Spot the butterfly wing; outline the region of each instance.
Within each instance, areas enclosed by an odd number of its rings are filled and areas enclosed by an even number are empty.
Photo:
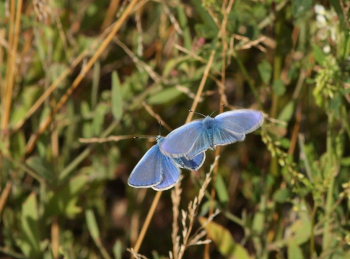
[[[217,115],[215,119],[218,128],[223,129],[230,132],[238,134],[246,134],[251,132],[255,130],[261,126],[263,122],[263,113],[259,111],[246,109],[239,110],[231,111]]]
[[[161,154],[161,168],[163,177],[162,181],[158,184],[152,187],[154,190],[161,191],[166,190],[174,186],[178,181],[180,177],[180,169],[176,166],[175,162],[171,158],[164,155],[160,152]]]
[[[162,153],[168,156],[175,158],[183,157],[192,158],[202,152],[206,150],[208,146],[206,139],[205,132],[202,122],[199,120],[184,125],[172,131],[169,135],[164,138],[160,144],[160,149]]]
[[[245,134],[240,134],[234,133],[222,128],[218,127],[216,127],[213,132],[213,142],[215,146],[225,145],[233,143],[239,141],[243,141],[245,138]]]
[[[191,170],[198,170],[203,164],[205,160],[205,152],[202,152],[194,157],[193,159],[188,159],[185,157],[173,158],[173,159],[179,167]]]
[[[128,180],[128,184],[133,187],[137,188],[141,188],[150,187],[157,185],[163,180],[162,170],[162,166],[161,164],[163,155],[160,151],[158,145],[155,145],[151,148],[150,148],[138,163],[133,170]]]

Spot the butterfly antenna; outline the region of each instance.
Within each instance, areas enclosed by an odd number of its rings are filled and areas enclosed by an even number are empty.
[[[160,121],[158,121],[159,127],[158,133],[160,133],[157,135],[161,136],[162,124],[162,122]]]
[[[189,110],[189,112],[192,112],[196,114],[200,115],[204,117],[205,117],[207,116],[203,114],[195,111]]]
[[[216,113],[216,111],[213,111],[210,115],[211,118],[212,116],[212,115]]]
[[[155,136],[141,135],[137,136],[133,136],[133,139],[148,139],[149,140],[158,138]]]

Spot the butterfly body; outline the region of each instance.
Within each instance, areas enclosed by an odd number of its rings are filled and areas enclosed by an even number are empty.
[[[215,145],[214,144],[214,130],[216,125],[215,124],[215,118],[209,117],[211,116],[206,116],[205,119],[204,118],[202,122],[204,130],[204,131],[206,135],[206,141],[208,144],[210,149],[214,149]]]
[[[201,120],[197,120],[184,125],[172,131],[160,145],[160,148],[163,153],[171,157],[184,157],[191,159],[200,153],[204,152],[208,149],[213,149],[217,146],[230,144],[238,141],[242,141],[245,139],[245,135],[257,129],[263,122],[263,116],[262,112],[253,110],[244,109],[240,110],[231,111],[220,114],[214,118],[208,116]]]

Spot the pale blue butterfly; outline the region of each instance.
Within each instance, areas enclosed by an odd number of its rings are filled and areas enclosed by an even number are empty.
[[[205,152],[199,154],[192,159],[187,159],[183,157],[173,158],[169,157],[165,155],[160,151],[159,146],[164,140],[165,138],[158,136],[157,139],[157,144],[151,147],[142,158],[135,167],[129,177],[128,182],[129,185],[136,188],[144,188],[151,187],[156,190],[160,191],[168,189],[174,186],[178,181],[180,177],[180,169],[178,168],[183,168],[191,170],[197,170],[201,167],[204,162],[205,158]]]
[[[197,155],[209,149],[213,149],[217,146],[221,145],[225,145],[239,141],[243,141],[245,138],[245,134],[252,132],[262,125],[264,116],[262,112],[248,109],[242,109],[222,113],[214,118],[207,116],[203,119],[194,121],[184,125],[172,131],[160,145],[160,151],[171,157],[184,157],[191,159]]]

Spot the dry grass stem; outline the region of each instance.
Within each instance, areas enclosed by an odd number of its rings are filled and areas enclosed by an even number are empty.
[[[145,221],[139,234],[138,238],[136,242],[133,250],[137,253],[139,250],[143,241],[145,235],[148,229],[150,223],[155,211],[160,199],[162,192],[157,192],[154,198],[150,209],[149,212],[146,217]]]
[[[136,65],[145,70],[149,75],[156,83],[160,83],[162,80],[161,76],[156,73],[152,68],[152,67],[147,64],[141,60],[122,42],[117,38],[115,38],[114,41],[117,45],[121,47],[125,52],[133,61]]]
[[[181,175],[179,182],[175,186],[171,193],[172,205],[173,216],[172,229],[172,233],[171,237],[172,237],[173,248],[172,255],[176,255],[178,254],[180,243],[179,245],[180,239],[179,235],[178,237],[179,227],[178,223],[179,215],[179,210],[181,198],[182,189],[181,186],[181,182],[183,178]]]
[[[7,183],[1,194],[0,199],[0,216],[2,212],[10,195],[12,188],[13,185],[12,182],[7,182]]]
[[[81,138],[80,137],[79,142],[84,143],[99,143],[114,142],[118,142],[122,140],[134,139],[141,138],[145,138],[151,140],[155,140],[156,137],[154,136],[142,135],[123,135],[121,136],[111,136],[104,138]]]
[[[13,18],[14,24],[14,29],[11,22],[10,24],[9,43],[9,54],[7,66],[5,86],[5,96],[3,100],[3,108],[1,126],[2,130],[7,130],[10,119],[14,88],[16,75],[17,65],[17,52],[21,27],[20,28],[21,23],[22,7],[22,0],[17,0],[17,8],[15,13],[15,1],[13,0],[11,3],[11,21]]]
[[[200,205],[202,201],[208,186],[212,178],[211,177],[213,169],[211,169],[209,173],[207,173],[204,181],[199,191],[197,196],[188,204],[187,211],[183,210],[181,212],[182,234],[182,238],[181,243],[178,250],[173,249],[174,257],[175,259],[179,259],[183,258],[186,249],[191,245],[198,244],[199,241],[204,244],[209,243],[204,240],[200,240],[204,233],[200,232],[193,237],[197,242],[191,242],[192,239],[191,236],[194,224],[198,211]],[[217,158],[214,163],[216,164]]]
[[[193,102],[190,110],[193,111],[195,111],[200,100],[201,95],[203,91],[205,84],[209,75],[210,70],[214,60],[215,54],[216,53],[214,49],[211,53],[211,54],[204,72],[203,76],[196,94],[195,98]],[[192,120],[194,113],[192,112],[190,112],[186,120],[186,123],[190,122]]]
[[[172,130],[170,126],[161,118],[161,116],[154,111],[151,106],[150,106],[145,102],[142,103],[142,104],[148,113],[159,122],[160,122],[162,126],[164,126],[167,130],[171,131]]]
[[[132,258],[139,259],[148,259],[147,257],[136,252],[135,249],[131,248],[128,248],[127,251],[131,253],[132,257]]]

